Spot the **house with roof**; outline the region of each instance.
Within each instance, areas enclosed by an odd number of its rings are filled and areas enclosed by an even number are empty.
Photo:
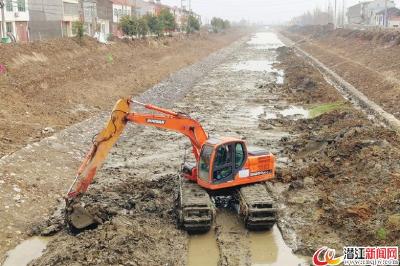
[[[383,18],[377,13],[384,13],[386,8],[390,9],[395,7],[395,4],[393,0],[375,0],[373,1],[368,1],[359,3],[349,7],[347,11],[347,15],[348,23],[351,25],[377,26],[383,26],[384,24],[380,25],[378,20]]]
[[[360,3],[359,3],[349,7],[347,10],[347,19],[349,24],[365,24],[368,20],[367,10],[368,4],[371,2],[362,2]]]
[[[388,8],[387,13],[387,26],[385,19],[386,11],[385,9],[380,11],[375,14],[375,25],[383,27],[387,27],[396,28],[400,26],[400,9],[399,9],[395,7],[390,7],[392,8]]]

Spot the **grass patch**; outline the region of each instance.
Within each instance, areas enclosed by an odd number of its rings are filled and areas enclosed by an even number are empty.
[[[340,110],[347,109],[348,107],[347,103],[343,101],[339,102],[327,103],[325,104],[317,105],[313,107],[309,110],[311,119],[312,118],[314,118],[323,114],[326,113],[336,110]]]
[[[377,239],[381,240],[385,240],[386,239],[388,234],[385,228],[382,227],[378,229],[376,233],[376,235]]]

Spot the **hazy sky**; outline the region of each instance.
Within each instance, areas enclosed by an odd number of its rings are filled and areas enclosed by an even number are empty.
[[[275,23],[288,21],[291,17],[299,15],[308,10],[312,10],[317,6],[324,9],[327,7],[329,0],[191,0],[193,11],[203,16],[203,23],[208,18],[215,16],[237,21],[243,18],[254,22]],[[170,5],[180,6],[181,0],[161,0],[161,2]],[[360,2],[359,0],[344,0],[347,6]],[[343,0],[337,0],[338,6],[342,4]],[[395,0],[396,4],[399,4],[400,0]],[[334,4],[334,0],[330,1]]]

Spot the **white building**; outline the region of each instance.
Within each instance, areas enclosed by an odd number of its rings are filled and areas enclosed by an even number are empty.
[[[400,9],[393,7],[387,9],[387,12],[386,11],[385,9],[375,14],[375,25],[382,27],[397,28],[400,26]],[[387,22],[385,21],[385,17],[387,13],[387,16]]]
[[[62,0],[63,8],[62,29],[62,36],[65,37],[71,37],[74,35],[73,30],[73,23],[80,20],[80,9],[79,0]]]
[[[178,30],[180,31],[184,31],[186,25],[188,20],[189,12],[186,10],[179,8],[175,6],[176,7],[171,8],[171,11],[173,14],[174,15]]]
[[[121,18],[125,16],[131,16],[132,14],[132,7],[128,5],[117,4],[113,4],[113,22],[115,23],[119,23]]]
[[[155,15],[156,13],[156,7],[154,3],[152,2],[148,2],[141,0],[136,0],[137,7],[136,10],[138,16],[141,17],[148,14]]]
[[[28,25],[30,20],[28,6],[28,0],[5,0],[5,31],[11,38],[17,40],[15,41],[24,42],[29,41],[29,34]],[[2,19],[0,15],[1,25],[3,25]],[[1,31],[3,30],[3,26],[2,26]]]
[[[388,9],[391,8],[395,7],[395,4],[393,0],[375,0],[367,4],[366,11],[368,19],[367,22],[370,25],[380,26],[377,23],[377,18],[376,18],[380,12],[384,11],[386,6],[387,6]],[[386,5],[385,3],[386,1]]]

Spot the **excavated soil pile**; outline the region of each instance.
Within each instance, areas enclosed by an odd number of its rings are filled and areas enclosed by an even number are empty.
[[[313,210],[303,213],[297,213],[301,216],[314,214],[314,219],[320,223],[326,225],[348,244],[356,243],[360,245],[398,245],[400,237],[400,204],[399,181],[400,165],[398,161],[400,157],[400,145],[397,134],[385,128],[377,126],[372,122],[366,120],[364,115],[354,111],[335,111],[311,120],[300,120],[294,126],[294,130],[304,132],[292,142],[286,143],[286,152],[293,163],[283,171],[281,178],[282,182],[290,182],[291,188],[289,194],[294,192],[307,194],[312,191],[317,198],[315,202],[304,203],[300,210]],[[305,229],[301,232],[306,235],[310,235],[310,231]]]
[[[287,37],[297,42],[296,45],[316,58],[343,78],[363,93],[371,100],[378,104],[386,111],[400,118],[400,111],[398,103],[400,99],[400,93],[399,89],[400,85],[400,64],[398,63],[400,59],[400,33],[396,31],[366,31],[342,29],[335,30],[325,29],[321,27],[293,27],[280,31]]]
[[[76,40],[69,38],[24,44],[0,45],[0,64],[5,66],[6,72],[0,74],[0,158],[15,151],[28,144],[49,136],[65,127],[84,120],[103,110],[109,111],[116,100],[121,96],[136,95],[153,86],[175,71],[196,61],[238,39],[245,34],[243,30],[230,30],[225,34],[208,34],[204,33],[190,36],[181,36],[156,40],[152,39],[137,41],[116,41],[108,45],[100,44],[93,40],[88,38],[81,43]]]
[[[112,183],[90,190],[83,200],[86,204],[87,209],[103,220],[103,224],[94,229],[82,232],[76,236],[71,235],[64,229],[48,247],[51,252],[34,262],[33,265],[78,265],[104,263],[111,265],[161,265],[166,263],[170,265],[183,265],[185,261],[186,245],[186,236],[184,232],[176,228],[175,216],[173,211],[178,179],[173,175],[167,175],[151,180],[127,173],[117,168],[104,170],[104,175],[111,176],[125,181],[116,185]],[[34,229],[35,234],[48,234],[63,228],[62,220],[57,216]]]
[[[387,44],[392,45],[400,45],[400,33],[397,31],[383,31],[385,30],[378,31],[350,29],[338,29],[334,30],[332,25],[313,25],[311,26],[292,26],[286,29],[287,31],[295,34],[300,34],[311,37],[316,39],[321,38],[325,38],[330,36],[343,37],[341,38],[351,39],[374,42],[375,44],[379,44],[383,45]]]
[[[292,48],[284,47],[277,48],[279,54],[278,57],[278,61],[282,63],[277,64],[278,67],[283,67],[285,70],[285,83],[283,84],[283,88],[287,94],[287,98],[290,102],[306,104],[311,104],[337,101],[343,99],[335,89],[335,88],[327,83],[322,75],[311,65],[298,57],[294,52]]]
[[[340,110],[332,111],[311,119],[302,119],[286,123],[293,135],[293,138],[283,138],[280,143],[284,148],[282,153],[288,158],[288,162],[278,174],[276,186],[287,188],[278,197],[286,206],[280,214],[283,223],[287,222],[297,235],[295,248],[305,254],[312,255],[318,247],[326,245],[339,249],[346,245],[400,245],[400,237],[400,144],[398,134],[382,126],[376,121],[367,119],[366,114],[345,104]],[[302,77],[310,77],[310,82],[318,84],[320,73],[301,64],[291,50],[281,50],[282,66],[287,72],[286,88],[304,88]],[[325,87],[318,86],[319,94],[313,94],[314,102],[330,100],[337,100],[333,88],[325,83]],[[308,98],[313,86],[308,89],[291,89],[289,100]]]

